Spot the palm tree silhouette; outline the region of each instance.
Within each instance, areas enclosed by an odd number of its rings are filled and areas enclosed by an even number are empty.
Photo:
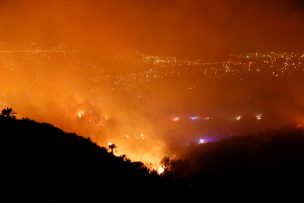
[[[112,153],[114,153],[114,149],[117,149],[117,145],[113,143],[112,143],[108,145],[109,150],[110,148],[110,153],[114,154]]]
[[[3,118],[14,119],[16,118],[15,114],[16,114],[12,108],[8,108],[8,107],[4,109],[1,111],[1,117]]]

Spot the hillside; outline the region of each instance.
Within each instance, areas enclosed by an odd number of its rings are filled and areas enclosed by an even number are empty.
[[[1,140],[0,144],[1,154],[1,183],[4,188],[9,191],[20,192],[24,191],[28,194],[38,194],[51,199],[62,196],[76,198],[80,196],[102,197],[110,192],[120,192],[141,191],[158,192],[162,190],[163,180],[154,172],[150,172],[141,162],[132,162],[124,156],[120,157],[115,156],[104,148],[99,147],[88,139],[80,137],[75,134],[67,133],[49,124],[44,123],[40,123],[27,119],[18,120],[13,118],[0,118],[0,128]]]
[[[285,128],[279,130],[267,131],[251,135],[234,137],[216,142],[212,142],[200,145],[195,144],[186,147],[183,151],[183,160],[172,161],[171,172],[180,178],[184,178],[193,185],[200,190],[228,191],[232,190],[237,191],[257,192],[262,190],[267,192],[274,191],[284,191],[284,193],[301,188],[304,178],[304,129]]]
[[[2,192],[12,192],[16,194],[24,194],[32,196],[41,196],[50,202],[63,198],[73,199],[84,198],[86,203],[90,199],[102,199],[110,194],[119,194],[128,199],[133,199],[136,194],[147,195],[155,198],[165,195],[170,198],[182,196],[192,197],[203,194],[210,197],[215,192],[241,191],[249,193],[264,191],[289,191],[294,188],[304,180],[304,130],[295,129],[289,129],[239,137],[235,137],[217,142],[198,145],[191,145],[184,149],[184,160],[168,160],[167,166],[170,171],[161,176],[148,170],[141,162],[133,162],[124,156],[116,157],[106,149],[98,146],[87,139],[72,133],[67,133],[47,123],[40,123],[27,119],[20,119],[0,117],[0,130],[1,182]]]

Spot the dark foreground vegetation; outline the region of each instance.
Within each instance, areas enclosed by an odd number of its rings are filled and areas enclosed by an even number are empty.
[[[202,188],[209,189],[212,187],[218,190],[228,190],[234,187],[238,189],[243,189],[245,190],[250,188],[268,190],[277,189],[281,189],[285,192],[294,187],[303,188],[304,174],[304,129],[286,128],[278,130],[260,133],[253,135],[241,136],[202,145],[195,145],[187,147],[184,152],[184,157],[188,157],[184,161],[180,160],[175,161],[171,161],[171,172],[178,178],[185,178],[188,182],[192,184],[197,188]]]
[[[58,197],[81,197],[86,196],[90,197],[103,198],[113,192],[118,193],[125,191],[130,191],[138,193],[144,192],[159,193],[166,190],[167,186],[163,179],[154,172],[148,170],[142,162],[133,162],[125,156],[118,157],[113,155],[113,150],[99,147],[88,139],[76,135],[72,133],[67,133],[49,124],[36,122],[28,119],[16,119],[13,115],[5,116],[1,115],[0,120],[0,128],[1,140],[0,144],[1,168],[1,187],[14,193],[25,192],[29,195],[41,195],[50,199]]]
[[[103,199],[113,194],[128,199],[136,199],[136,195],[145,195],[149,198],[164,196],[175,198],[181,196],[198,197],[202,196],[207,197],[215,193],[222,194],[229,191],[233,196],[242,192],[251,193],[256,196],[261,192],[279,191],[284,192],[303,188],[304,172],[304,131],[298,129],[292,130],[288,129],[251,136],[237,137],[219,142],[189,146],[184,153],[185,160],[173,161],[169,159],[163,161],[168,171],[161,176],[149,170],[141,162],[133,162],[124,156],[117,157],[113,155],[113,147],[109,151],[105,148],[99,147],[88,139],[80,137],[75,134],[67,133],[49,124],[40,123],[27,119],[16,119],[12,111],[7,110],[0,115],[0,123],[1,189],[4,193],[9,192],[16,196],[24,193],[30,196],[41,196],[45,199],[55,202],[63,197],[72,199],[85,198],[87,203],[91,199]]]

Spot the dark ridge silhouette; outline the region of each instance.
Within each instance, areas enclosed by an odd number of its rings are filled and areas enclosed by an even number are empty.
[[[66,197],[76,198],[81,197],[86,197],[102,199],[112,193],[120,194],[123,192],[160,194],[165,192],[170,193],[170,188],[167,184],[155,171],[150,171],[142,162],[133,162],[124,155],[119,157],[113,155],[112,151],[108,152],[106,148],[100,147],[90,141],[90,139],[84,138],[72,133],[67,133],[49,124],[43,123],[38,123],[29,119],[23,119],[19,120],[5,117],[0,117],[0,124],[1,186],[7,190],[16,194],[23,192],[29,195],[37,196],[38,195],[50,200]]]
[[[183,160],[175,160],[171,161],[171,172],[177,178],[191,184],[195,190],[197,189],[207,191],[228,191],[249,192],[262,191],[266,192],[281,191],[285,193],[292,191],[294,192],[301,188],[304,180],[304,129],[286,128],[280,130],[264,132],[253,135],[235,137],[217,142],[189,146],[185,150],[184,157],[188,157]]]
[[[202,196],[209,197],[216,193],[232,192],[233,197],[242,191],[257,195],[259,191],[287,191],[295,187],[304,180],[304,131],[299,129],[287,129],[250,136],[236,137],[218,142],[190,146],[186,149],[184,154],[187,159],[181,160],[172,160],[168,157],[164,157],[162,164],[166,171],[161,177],[154,171],[150,171],[142,162],[133,162],[124,155],[119,157],[113,155],[113,150],[118,146],[114,145],[109,146],[109,151],[103,147],[99,147],[88,139],[79,136],[73,133],[67,133],[47,123],[40,123],[27,119],[16,119],[9,108],[0,117],[1,193],[12,192],[17,197],[25,194],[32,197],[41,197],[48,202],[70,202],[74,200],[85,199],[80,202],[92,202],[89,200],[102,200],[106,198],[114,198],[120,196],[127,200],[141,201],[138,195],[146,195],[149,199],[153,198],[168,197],[172,200],[184,196],[194,198]]]

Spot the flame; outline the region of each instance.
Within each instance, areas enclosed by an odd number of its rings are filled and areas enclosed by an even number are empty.
[[[124,154],[133,161],[141,161],[152,168],[156,170],[159,163],[163,155],[164,143],[160,138],[161,133],[151,119],[146,117],[146,109],[141,108],[117,94],[111,83],[103,82],[102,78],[112,77],[113,75],[109,74],[105,77],[101,70],[92,68],[88,70],[86,63],[79,63],[79,60],[91,61],[89,57],[80,54],[72,55],[70,51],[62,50],[52,51],[32,48],[28,48],[23,52],[11,50],[1,52],[0,46],[0,86],[5,87],[0,93],[0,107],[8,106],[14,108],[18,117],[27,117],[37,121],[50,123],[66,131],[75,132],[81,136],[90,137],[92,141],[96,143],[100,146],[108,146],[110,140],[118,146],[116,156]],[[131,82],[136,85],[136,81]],[[128,93],[133,95],[133,92]]]
[[[82,118],[85,114],[85,112],[83,111],[79,111],[77,114],[78,118]]]
[[[157,170],[157,172],[159,175],[162,174],[165,170],[161,165]]]

